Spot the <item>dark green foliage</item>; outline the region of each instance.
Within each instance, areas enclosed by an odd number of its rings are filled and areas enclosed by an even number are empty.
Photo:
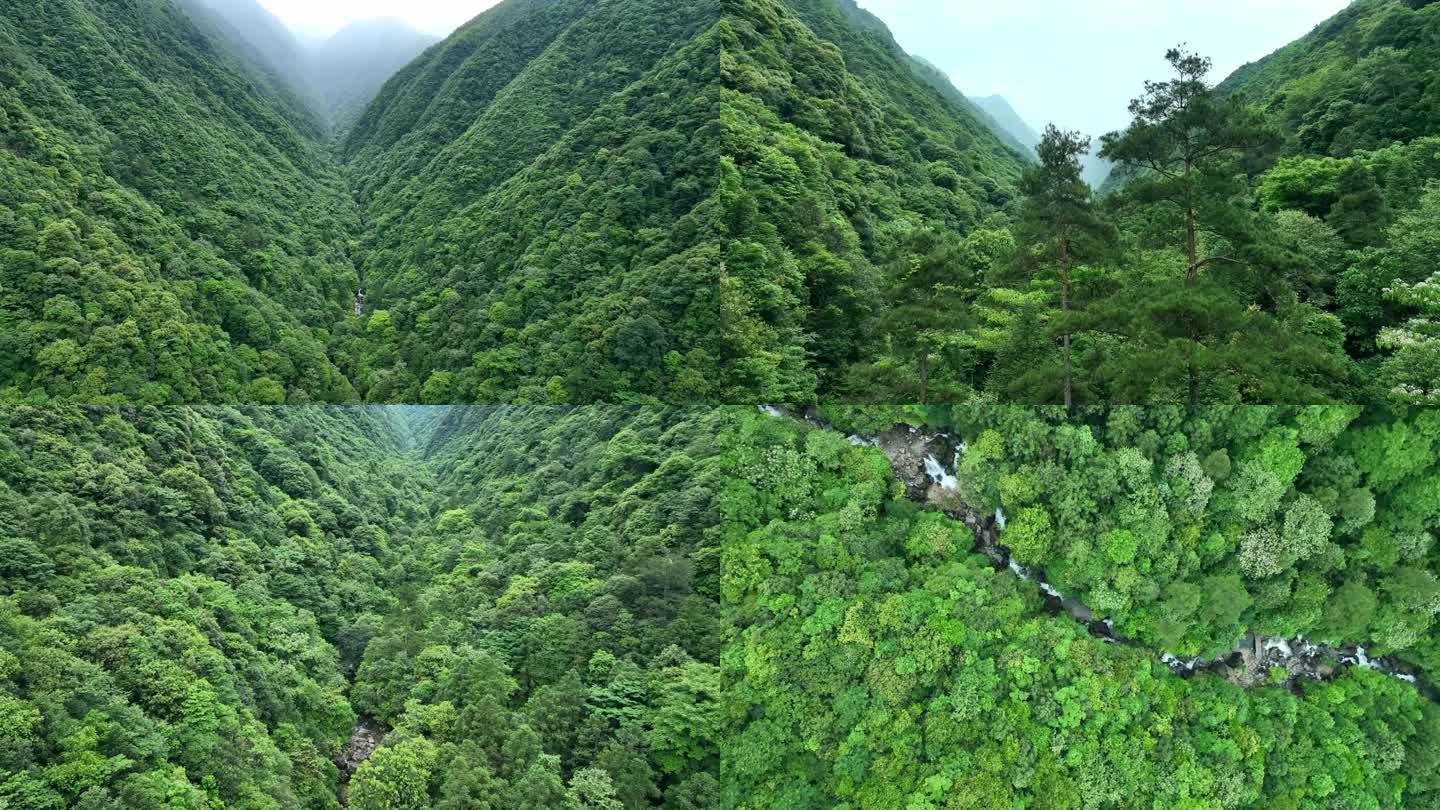
[[[726,412],[630,409],[288,409],[13,408],[0,416],[0,805],[148,807],[167,792],[184,806],[335,807],[337,771],[331,760],[360,714],[392,730],[347,787],[354,807],[716,807],[720,724],[716,438],[731,418]]]
[[[1431,112],[1432,74],[1434,7],[1365,0],[1215,93],[1206,83],[1206,59],[1176,50],[1174,80],[1148,83],[1131,127],[1106,141],[1129,184],[1092,224],[1119,229],[1118,252],[1040,267],[1029,247],[1055,202],[1035,187],[1022,207],[1018,185],[1033,156],[1018,154],[941,73],[901,51],[881,21],[849,0],[507,0],[400,70],[334,151],[306,105],[287,38],[252,0],[185,0],[193,19],[164,2],[10,1],[0,29],[0,400],[122,403],[373,401],[637,402],[961,400],[985,392],[1029,403],[1305,402],[1380,398],[1430,369],[1413,351],[1379,372],[1379,341],[1416,333],[1415,300],[1392,282],[1414,285],[1426,275],[1392,269],[1380,250],[1440,171]],[[1258,103],[1285,139],[1279,163],[1261,114],[1244,102]],[[362,318],[350,315],[363,286]]]
[[[739,179],[739,200],[751,213],[731,232],[721,310],[731,323],[744,324],[752,339],[736,346],[752,358],[740,361],[747,369],[765,361],[770,334],[782,340],[780,379],[794,378],[792,351],[804,348],[819,379],[779,387],[836,391],[845,369],[865,357],[877,316],[883,315],[879,292],[892,282],[880,268],[899,261],[912,232],[925,227],[964,234],[1011,203],[1023,161],[1001,143],[971,108],[916,77],[910,60],[877,25],[856,27],[853,4],[813,0],[748,0],[730,3],[723,75],[728,91],[720,114]],[[768,397],[769,384],[751,387],[750,399]]]
[[[717,807],[714,798],[686,805],[718,779],[719,697],[718,537],[715,498],[722,485],[716,466],[716,436],[730,418],[726,413],[610,407],[584,409],[456,407],[437,427],[427,449],[438,483],[434,519],[401,548],[388,584],[404,603],[369,643],[352,695],[357,708],[395,727],[380,756],[360,768],[352,788],[353,807],[481,806],[586,808]]]
[[[1000,507],[1013,518],[1001,538],[1024,564],[1040,567],[1055,586],[1114,620],[1120,634],[1186,658],[1221,654],[1248,628],[1270,635],[1362,644],[1376,655],[1395,654],[1423,663],[1433,655],[1437,603],[1400,596],[1402,588],[1440,593],[1440,562],[1433,536],[1440,510],[1440,412],[1390,413],[1335,405],[1292,409],[1251,406],[1189,410],[1178,408],[1091,410],[1030,409],[974,403],[921,410],[926,422],[952,430],[970,445],[957,472],[964,501],[986,513]],[[888,420],[877,411],[866,419],[895,422],[915,417],[892,411]],[[1047,526],[1043,542],[1031,541],[1027,526]],[[835,412],[844,425],[856,417],[845,411]]]
[[[374,414],[356,410],[297,409],[81,409],[49,407],[0,410],[0,698],[0,803],[18,807],[76,806],[139,807],[207,805],[258,807],[335,806],[335,772],[328,755],[349,732],[353,717],[332,641],[355,638],[355,626],[394,607],[382,587],[389,540],[400,540],[421,512],[420,480],[401,466],[394,436]]]
[[[355,290],[355,273],[345,252],[356,221],[334,169],[291,103],[267,91],[216,43],[204,37],[182,12],[166,3],[6,0],[0,26],[0,330],[0,398],[166,403],[289,398],[296,401],[351,399],[355,392],[326,354],[324,332],[342,316]]]
[[[1062,355],[1063,403],[1067,409],[1073,405],[1073,375],[1072,338],[1068,324],[1073,298],[1072,271],[1076,265],[1104,259],[1115,239],[1114,229],[1096,210],[1089,187],[1082,179],[1081,157],[1089,151],[1089,140],[1078,133],[1064,132],[1051,125],[1046,130],[1037,148],[1040,164],[1026,172],[1021,184],[1025,200],[1017,229],[1020,242],[1028,247],[1022,255],[1022,267],[1058,274]]]
[[[1342,171],[1337,181],[1337,199],[1327,218],[1327,222],[1351,245],[1361,246],[1380,243],[1383,239],[1383,233],[1390,222],[1390,212],[1371,172],[1361,164],[1351,164]]]
[[[452,400],[559,401],[644,398],[689,401],[719,398],[721,346],[713,189],[721,161],[715,125],[719,71],[718,0],[601,2],[509,2],[473,21],[393,79],[350,134],[347,146],[360,197],[371,223],[365,264],[371,300],[394,318],[394,337],[369,335],[373,352],[357,375],[368,398],[417,399],[434,374],[450,374]]]
[[[897,211],[913,212],[917,222],[963,230],[1008,201],[1019,162],[979,122],[969,106],[918,79],[893,41],[858,30],[830,3],[779,3],[774,0],[596,3],[510,2],[478,18],[394,79],[352,132],[346,146],[373,229],[366,266],[373,299],[396,323],[395,347],[374,346],[359,377],[370,399],[415,398],[443,392],[453,398],[515,401],[808,399],[857,354],[874,318],[879,261],[889,261],[905,234],[880,232]]]
[[[1435,4],[1401,0],[1357,0],[1305,37],[1262,60],[1237,71],[1220,88],[1223,93],[1241,96],[1262,106],[1286,131],[1289,151],[1343,158],[1364,150],[1374,150],[1440,133],[1440,8]]]

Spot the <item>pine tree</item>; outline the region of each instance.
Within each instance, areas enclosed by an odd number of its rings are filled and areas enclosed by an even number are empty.
[[[1207,234],[1223,239],[1238,248],[1252,240],[1248,209],[1236,201],[1245,188],[1235,162],[1245,152],[1279,142],[1278,134],[1267,125],[1261,113],[1234,98],[1221,98],[1207,80],[1213,61],[1177,46],[1165,55],[1175,72],[1175,78],[1162,82],[1146,81],[1144,94],[1130,103],[1129,110],[1135,119],[1127,130],[1104,136],[1101,157],[1116,162],[1132,179],[1126,190],[1128,197],[1141,204],[1172,207],[1181,213],[1181,244],[1187,260],[1186,280],[1193,282],[1207,265],[1218,262],[1238,262],[1237,256],[1220,254],[1201,257],[1201,237]]]
[[[1068,409],[1073,406],[1072,335],[1068,318],[1072,303],[1071,271],[1074,265],[1099,255],[1114,242],[1114,229],[1096,212],[1090,187],[1083,181],[1080,157],[1089,151],[1091,141],[1078,133],[1062,131],[1050,124],[1037,148],[1040,164],[1028,171],[1021,183],[1021,190],[1026,196],[1020,223],[1020,243],[1032,246],[1022,257],[1022,261],[1043,268],[1053,267],[1059,272],[1063,362],[1064,405]]]
[[[1327,221],[1350,245],[1357,247],[1382,244],[1385,239],[1385,232],[1391,221],[1391,213],[1379,189],[1373,172],[1360,161],[1351,161],[1339,177],[1338,184],[1340,196],[1328,214]]]

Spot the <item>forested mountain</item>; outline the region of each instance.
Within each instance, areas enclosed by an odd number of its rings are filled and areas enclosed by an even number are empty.
[[[1096,419],[1021,409],[960,408],[906,417],[933,432],[948,427],[959,444],[959,481],[946,484],[938,471],[917,486],[945,506],[927,506],[880,449],[796,422],[755,414],[728,446],[723,591],[727,620],[723,803],[732,808],[1057,807],[1430,807],[1440,790],[1440,708],[1405,679],[1332,660],[1316,676],[1294,679],[1280,665],[1237,679],[1222,665],[1182,678],[1159,654],[1184,650],[1193,631],[1280,633],[1309,628],[1314,638],[1369,637],[1433,656],[1433,616],[1440,607],[1433,536],[1400,527],[1435,526],[1435,498],[1417,512],[1415,493],[1436,486],[1434,414],[1394,419],[1345,409],[1228,409],[1183,417],[1180,410],[1121,409]],[[1061,600],[1020,576],[1019,561],[1093,578],[1091,627],[1059,614]],[[1013,545],[1015,569],[976,552],[977,534],[995,530],[987,511],[1003,504],[999,542]],[[895,412],[831,413],[867,437],[894,424]],[[1209,574],[1190,586],[1169,578],[1198,566]],[[952,508],[984,516],[972,525],[950,516]],[[897,441],[916,442],[916,433],[902,426]]]
[[[436,37],[413,30],[402,21],[391,18],[377,18],[352,23],[321,42],[315,43],[306,56],[307,80],[324,100],[329,118],[335,127],[345,127],[358,116],[388,80],[430,46],[439,41]]]
[[[870,257],[893,240],[876,220],[893,205],[919,218],[964,227],[1008,201],[1020,163],[976,120],[915,77],[899,52],[854,28],[830,3],[772,2],[720,2],[508,2],[483,15],[392,80],[352,132],[346,148],[372,228],[366,268],[369,292],[397,334],[362,383],[378,397],[588,399],[639,396],[684,400],[814,396],[818,372],[852,354],[879,278]]]
[[[809,359],[804,379],[780,369],[780,391],[834,392],[844,369],[868,353],[879,308],[895,278],[887,264],[913,231],[929,227],[964,234],[1012,203],[1024,159],[1006,147],[970,109],[959,106],[914,72],[914,63],[874,19],[847,0],[748,0],[730,5],[734,38],[724,55],[732,91],[723,119],[735,132],[735,204],[744,215],[730,226],[722,307],[735,324],[756,324],[745,334],[762,335],[761,326],[785,336],[785,352],[804,352]],[[747,387],[755,392],[775,391],[771,378],[757,376]]]
[[[55,398],[123,402],[333,400],[354,398],[352,385],[326,355],[327,334],[349,305],[357,284],[347,248],[358,221],[337,172],[315,139],[314,123],[168,3],[5,0],[0,22],[0,258],[0,390],[6,400]]]
[[[166,402],[460,401],[553,402],[959,401],[986,394],[1026,403],[1440,402],[1440,341],[1433,324],[1436,261],[1426,237],[1436,225],[1440,151],[1429,115],[1436,4],[1360,1],[1308,37],[1213,89],[1207,59],[1175,49],[1166,81],[1142,81],[1131,127],[1094,143],[1058,129],[1034,160],[1010,147],[944,75],[902,51],[881,22],[850,0],[506,0],[399,70],[337,144],[281,77],[293,48],[253,0],[185,0],[188,14],[166,3],[8,2],[0,28],[6,82],[0,90],[0,250],[0,397],[7,401]],[[367,57],[327,72],[356,100],[420,41],[384,24],[338,36],[335,52]],[[1100,151],[1130,182],[1099,201],[1081,183]]]
[[[1380,377],[1396,398],[1440,404],[1440,339],[1431,322],[1439,308],[1432,292],[1440,277],[1440,258],[1429,237],[1440,225],[1440,192],[1432,186],[1440,177],[1440,5],[1428,0],[1358,0],[1307,36],[1256,63],[1238,70],[1218,90],[1258,104],[1284,134],[1279,162],[1260,178],[1258,197],[1264,207],[1323,222],[1345,248],[1355,250],[1328,281],[1333,286],[1336,312],[1345,324],[1348,350],[1369,364],[1384,361]]]
[[[0,782],[0,807],[337,807],[342,793],[356,810],[446,807],[707,808],[718,807],[718,570],[716,436],[726,428],[726,413],[625,409],[198,408],[51,408],[0,409]],[[354,727],[383,737],[377,751],[340,750]]]
[[[1033,153],[1040,142],[1040,135],[1026,122],[1018,114],[1004,97],[996,95],[984,97],[970,97],[970,101],[993,120],[998,127],[1017,143],[1024,147],[1027,154]]]
[[[1357,0],[1304,37],[1273,54],[1234,73],[1221,87],[1221,91],[1240,95],[1258,103],[1284,125],[1289,150],[1342,158],[1360,151],[1373,150],[1440,133],[1440,111],[1436,102],[1440,87],[1440,7],[1432,0]]]
[[[404,547],[390,583],[403,604],[370,640],[351,697],[357,709],[394,728],[383,747],[357,772],[351,788],[352,808],[384,808],[717,808],[719,772],[719,572],[717,435],[728,425],[729,413],[611,407],[578,409],[457,407],[438,425],[427,450],[436,478],[435,518]]]
[[[317,408],[85,409],[52,406],[0,410],[0,705],[0,805],[20,808],[105,807],[334,807],[337,773],[329,755],[348,734],[356,716],[346,698],[345,672],[355,667],[372,626],[397,607],[385,584],[397,547],[425,517],[427,481],[398,449],[391,429],[369,411]]]
[[[269,79],[271,88],[279,93],[291,95],[300,106],[313,116],[321,111],[320,96],[313,81],[311,65],[306,46],[283,23],[255,0],[175,0],[176,5],[187,12],[202,30],[218,43],[231,48],[253,70]]]
[[[570,0],[515,0],[484,13],[395,77],[356,124],[346,146],[356,190],[369,220],[365,266],[369,299],[386,314],[367,324],[375,355],[359,380],[371,398],[585,401],[645,394],[674,399],[700,399],[710,393],[720,355],[715,267],[686,254],[706,233],[691,211],[707,199],[719,158],[715,135],[718,0],[593,2]]]

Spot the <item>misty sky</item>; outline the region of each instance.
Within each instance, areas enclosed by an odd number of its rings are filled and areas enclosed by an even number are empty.
[[[1301,36],[1348,4],[1346,0],[1001,0],[857,0],[887,23],[903,48],[944,68],[958,88],[970,95],[1002,94],[1037,132],[1049,121],[1096,136],[1127,124],[1126,106],[1147,78],[1162,78],[1168,68],[1162,57],[1167,48],[1183,42],[1216,60],[1215,81]]]
[[[395,17],[403,20],[418,30],[443,37],[494,4],[499,0],[259,0],[260,4],[298,33],[314,36],[326,36],[355,21],[378,17]]]
[[[1215,80],[1297,38],[1347,4],[1346,0],[991,0],[857,0],[887,23],[903,47],[945,69],[962,91],[972,95],[1002,94],[1037,131],[1050,121],[1097,136],[1127,123],[1127,101],[1139,92],[1143,80],[1164,75],[1164,49],[1183,41],[1216,59]],[[294,30],[312,36],[325,36],[353,21],[380,16],[398,17],[420,30],[443,37],[499,0],[258,0]]]

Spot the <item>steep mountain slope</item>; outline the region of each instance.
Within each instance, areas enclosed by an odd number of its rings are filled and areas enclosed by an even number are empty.
[[[718,787],[718,444],[729,412],[625,408],[24,408],[0,409],[0,781],[0,807],[203,807],[336,807],[338,771],[330,762],[360,713],[389,734],[348,786],[352,807],[379,807],[423,770],[418,806],[570,807],[577,798],[622,798],[626,807],[713,808]]]
[[[354,397],[350,384],[326,355],[326,331],[343,317],[357,285],[346,242],[357,226],[353,205],[331,163],[290,106],[169,3],[4,0],[0,25],[0,247],[4,269],[0,287],[0,398],[44,397],[135,402],[262,400],[342,400]]]
[[[436,37],[413,30],[402,21],[392,18],[378,18],[352,23],[317,45],[307,54],[308,80],[324,100],[330,120],[336,127],[344,127],[357,117],[388,80],[437,41]]]
[[[855,352],[878,280],[873,264],[894,240],[875,223],[895,219],[967,227],[1008,202],[1020,163],[969,110],[957,107],[913,73],[904,54],[860,29],[828,0],[809,2],[511,0],[481,16],[392,79],[355,127],[345,147],[368,220],[367,294],[385,316],[374,326],[382,340],[359,382],[370,398],[588,401],[632,397],[687,401],[812,398],[821,378]]]
[[[0,806],[53,810],[64,807],[174,807],[335,808],[347,792],[351,807],[665,807],[688,810],[718,808],[718,437],[730,422],[726,412],[626,408],[100,408],[0,408]],[[384,743],[345,781],[332,763],[353,727],[377,729]]]
[[[422,522],[428,481],[382,417],[366,410],[321,408],[47,408],[0,408],[0,728],[0,806],[23,808],[102,807],[335,807],[336,770],[329,758],[355,722],[344,677],[358,664],[372,625],[395,608],[382,582],[412,526]]]
[[[1291,151],[1345,158],[1356,151],[1376,149],[1440,132],[1440,5],[1431,0],[1357,0],[1307,35],[1266,58],[1238,70],[1222,86],[1222,91],[1240,94],[1267,109],[1288,132]]]
[[[714,266],[682,257],[689,242],[700,241],[695,224],[677,230],[677,222],[706,198],[719,157],[714,138],[719,2],[511,0],[480,16],[392,79],[355,127],[347,144],[356,185],[370,222],[366,269],[369,300],[394,320],[395,345],[381,347],[374,374],[360,379],[371,398],[590,401],[645,393],[679,400],[703,396],[719,355]]]
[[[899,244],[918,228],[933,227],[964,234],[1012,202],[1023,159],[1004,145],[978,117],[914,73],[914,64],[877,22],[846,0],[747,0],[732,3],[723,71],[728,93],[722,115],[736,189],[727,241],[727,277],[722,299],[749,397],[779,393],[806,397],[832,390],[843,368],[863,356],[882,289],[892,282],[880,268],[892,261]],[[768,379],[764,364],[774,353],[787,360],[803,349],[803,376],[780,364]],[[774,344],[751,347],[761,324],[781,336]]]
[[[350,795],[356,805],[379,808],[394,789],[419,785],[410,807],[717,808],[719,704],[718,529],[718,436],[729,421],[724,411],[611,407],[563,408],[481,407],[449,409],[426,448],[437,477],[436,516],[403,551],[394,585],[407,601],[371,641],[356,678],[355,705],[393,728],[386,745],[355,776]],[[428,772],[430,779],[410,780],[404,775]]]
[[[1028,123],[1023,120],[1004,97],[996,95],[982,97],[970,97],[970,101],[979,109],[991,118],[999,129],[1015,142],[1019,144],[1028,152],[1033,152],[1040,142],[1040,135]]]
[[[321,97],[314,85],[306,47],[281,21],[254,0],[174,0],[177,6],[186,11],[211,38],[233,49],[246,64],[269,80],[270,88],[277,94],[291,98],[311,121],[322,110]]]

